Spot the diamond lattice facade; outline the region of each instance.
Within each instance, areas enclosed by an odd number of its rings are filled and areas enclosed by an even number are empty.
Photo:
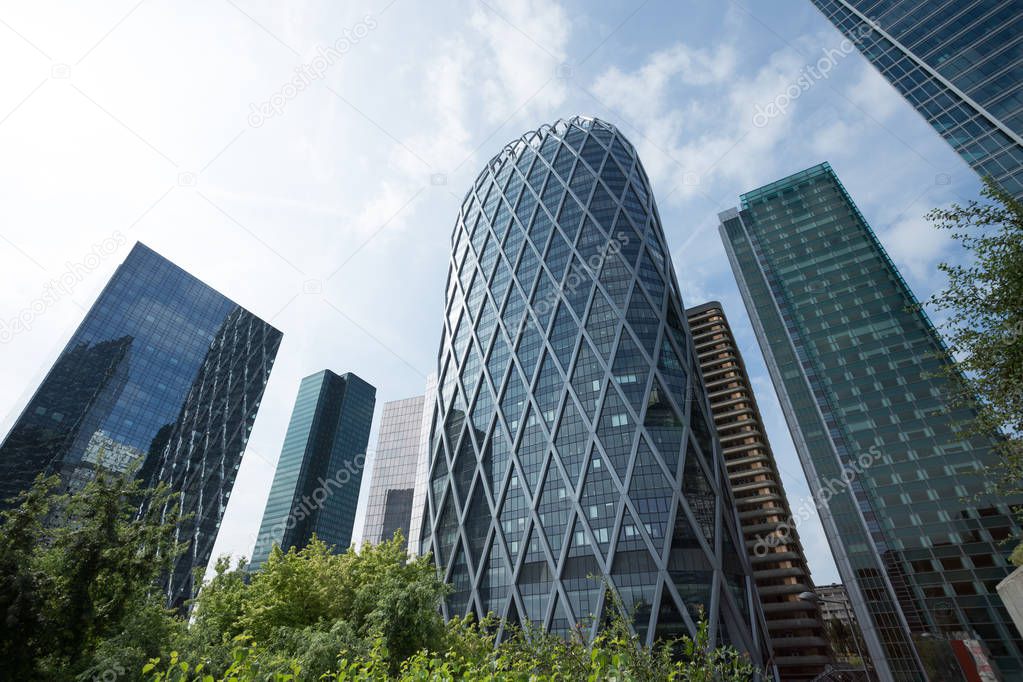
[[[634,612],[634,629],[643,640],[694,632],[698,610],[707,613],[716,642],[729,642],[762,661],[763,626],[729,488],[670,258],[647,177],[632,146],[614,127],[599,120],[577,117],[525,134],[489,162],[467,194],[454,230],[439,367],[439,386],[431,432],[430,473],[422,543],[454,589],[442,605],[445,615],[496,613],[508,624],[528,620],[558,634],[579,626],[590,637],[612,607],[605,584]]]

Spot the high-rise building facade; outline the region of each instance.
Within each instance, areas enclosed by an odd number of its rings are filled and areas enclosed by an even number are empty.
[[[429,486],[430,436],[430,429],[436,404],[438,376],[435,372],[431,372],[427,378],[423,407],[423,418],[421,429],[418,459],[413,497],[413,506],[410,523],[408,548],[410,554],[416,555],[421,551],[421,545],[419,539],[422,535],[422,529],[426,507],[427,490]]]
[[[178,493],[181,509],[196,516],[178,528],[178,540],[190,543],[168,582],[168,595],[173,605],[190,596],[191,570],[206,564],[282,336],[280,332],[142,244],[136,244],[95,302],[0,447],[0,496],[6,499],[29,487],[38,473],[60,473],[68,489],[78,489],[94,476],[97,467],[120,472],[134,469],[146,482],[166,481]]]
[[[195,593],[194,569],[208,564],[233,487],[245,448],[281,336],[279,332],[247,311],[236,307],[222,323],[182,406],[177,421],[153,440],[158,446],[143,469],[152,473],[148,480],[151,485],[165,483],[173,490],[180,492],[173,511],[183,518],[176,528],[176,541],[187,544],[187,551],[176,559],[166,584],[168,603],[181,608]]]
[[[847,625],[852,623],[852,609],[848,594],[843,585],[839,583],[829,584],[830,585],[817,586],[814,590],[819,599],[821,617],[825,622],[837,620]]]
[[[812,680],[833,660],[817,604],[798,598],[801,593],[815,589],[773,452],[770,446],[745,364],[721,304],[715,300],[686,310],[715,427],[721,446],[746,548],[751,560],[754,578],[766,620],[769,640],[782,679],[787,681]]]
[[[811,0],[824,16],[852,41],[871,62],[980,176],[990,176],[1015,198],[1023,198],[1023,8],[1023,0]]]
[[[413,502],[422,437],[423,417],[425,396],[421,395],[401,400],[385,403],[383,407],[367,502],[363,541],[375,544],[391,539],[398,530],[407,541],[409,536],[413,509]]]
[[[422,542],[454,590],[442,603],[445,616],[495,613],[505,624],[526,621],[561,634],[580,626],[589,637],[614,607],[603,588],[608,585],[634,615],[634,628],[642,641],[693,632],[700,610],[708,616],[715,642],[729,642],[762,661],[763,625],[717,439],[714,434],[673,268],[648,181],[633,146],[612,126],[597,119],[578,117],[546,125],[509,144],[487,164],[467,194],[454,229],[439,366],[439,389],[431,428],[430,481]]]
[[[257,570],[267,559],[275,544],[287,552],[291,547],[303,548],[314,535],[340,552],[348,549],[351,543],[374,408],[376,389],[353,373],[338,375],[328,369],[302,379],[281,451],[250,565],[250,570]]]
[[[942,372],[952,361],[934,328],[830,166],[821,164],[741,196],[741,207],[722,213],[722,237],[834,554],[873,661],[882,679],[921,680],[925,673],[914,640],[922,635],[981,640],[994,656],[1006,679],[1022,680],[1020,639],[994,589],[1009,571],[1007,539],[1021,533],[1010,507],[1023,501],[997,496],[983,469],[997,463],[990,438],[964,435],[959,425],[972,415],[951,403],[952,385]]]

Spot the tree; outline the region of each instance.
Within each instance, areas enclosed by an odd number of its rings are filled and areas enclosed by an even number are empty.
[[[700,623],[698,636],[645,647],[631,631],[627,614],[617,600],[603,632],[590,644],[580,634],[566,638],[530,627],[505,629],[503,641],[496,643],[494,620],[456,619],[445,625],[438,611],[441,601],[451,588],[442,582],[429,556],[409,560],[401,534],[389,542],[336,554],[318,538],[301,550],[274,551],[260,572],[250,576],[245,562],[217,561],[215,576],[202,588],[193,603],[191,626],[177,613],[165,609],[159,584],[180,548],[172,540],[177,519],[160,519],[161,511],[173,497],[165,487],[145,491],[132,477],[101,473],[79,493],[57,494],[58,478],[40,479],[13,510],[0,514],[0,606],[3,618],[0,642],[5,675],[24,680],[147,680],[170,682],[217,680],[323,680],[590,679],[737,681],[753,679],[755,671],[748,659],[729,647],[710,649],[707,622]]]
[[[550,680],[628,680],[638,682],[749,682],[758,678],[758,672],[748,659],[730,647],[710,648],[708,621],[701,619],[696,638],[684,637],[645,648],[630,631],[624,615],[619,613],[590,646],[577,637],[565,638],[527,626],[525,630],[512,630],[500,644],[495,641],[493,620],[476,623],[471,617],[449,621],[441,650],[421,650],[396,664],[379,636],[365,654],[353,657],[343,652],[328,674],[315,674],[296,659],[270,669],[261,662],[266,655],[245,636],[237,637],[230,664],[222,676],[214,678],[203,664],[194,667],[176,652],[165,662],[153,660],[144,668],[150,682],[197,682],[209,680],[271,680],[278,682],[319,679],[326,682],[445,681],[485,679],[495,681]]]
[[[273,551],[264,568],[247,583],[223,560],[217,564],[217,574],[200,592],[195,603],[192,631],[223,630],[222,648],[209,648],[209,637],[185,637],[187,647],[206,646],[205,652],[190,647],[147,664],[145,672],[151,682],[197,682],[201,680],[368,680],[454,680],[458,679],[535,680],[676,680],[740,682],[753,679],[756,672],[749,659],[730,647],[710,648],[709,624],[701,619],[698,634],[646,648],[628,626],[630,619],[618,599],[614,599],[606,628],[589,644],[579,631],[568,637],[545,632],[527,622],[523,629],[506,626],[501,643],[497,643],[497,622],[492,616],[477,623],[472,617],[441,622],[439,604],[449,588],[441,582],[429,557],[409,560],[400,533],[392,541],[336,555],[318,538],[301,550]]]
[[[88,679],[108,671],[137,670],[139,664],[161,653],[179,624],[163,606],[157,583],[180,550],[173,537],[176,519],[162,520],[158,510],[173,497],[166,487],[147,490],[129,474],[119,476],[101,471],[77,493],[58,494],[59,478],[39,478],[31,489],[19,497],[15,508],[0,515],[0,605],[5,611],[0,649],[7,653],[19,679]]]
[[[967,264],[942,263],[939,267],[948,277],[947,287],[930,298],[935,309],[949,313],[944,328],[951,351],[958,363],[945,369],[957,387],[956,402],[974,415],[965,426],[968,434],[1002,434],[995,442],[1003,470],[991,473],[1003,493],[1019,492],[1023,478],[1023,297],[1023,205],[988,179],[982,192],[985,202],[972,201],[964,207],[954,203],[949,209],[935,209],[928,214],[928,219],[940,229],[948,230],[969,254]]]
[[[311,680],[336,668],[339,655],[358,661],[369,655],[378,641],[397,671],[398,663],[421,649],[439,649],[445,628],[437,608],[447,589],[427,558],[409,560],[402,537],[398,533],[392,541],[338,554],[315,536],[306,547],[283,552],[276,547],[258,573],[248,576],[243,563],[231,571],[225,559],[219,560],[215,577],[201,589],[193,605],[194,621],[182,643],[191,663],[202,663],[207,673],[226,674],[240,641],[246,642],[246,661],[269,674],[287,674],[297,664]]]
[[[36,676],[36,660],[40,642],[46,638],[43,628],[43,604],[48,586],[47,575],[39,569],[34,557],[43,535],[44,522],[53,504],[52,491],[59,483],[59,477],[40,478],[33,487],[16,498],[13,508],[0,513],[0,605],[0,659],[11,676],[17,679],[30,679]]]
[[[392,540],[375,545],[365,545],[359,553],[351,550],[338,554],[316,537],[302,550],[291,549],[286,555],[276,547],[261,571],[254,576],[245,600],[241,623],[244,633],[264,642],[275,629],[311,626],[319,623],[346,622],[361,637],[382,637],[390,654],[400,660],[422,648],[436,646],[443,631],[443,624],[437,611],[439,601],[447,589],[426,557],[409,560],[399,532]]]
[[[223,672],[231,659],[234,638],[241,634],[240,622],[248,580],[247,563],[244,559],[238,561],[232,570],[229,557],[221,557],[216,560],[214,577],[202,587],[202,598],[195,600],[191,613],[191,623],[177,644],[181,650],[196,652],[207,669],[212,671]],[[202,576],[197,575],[195,584],[202,585]]]
[[[847,656],[856,653],[856,649],[854,641],[854,634],[849,624],[840,619],[831,619],[825,621],[825,632],[835,651],[837,653]]]

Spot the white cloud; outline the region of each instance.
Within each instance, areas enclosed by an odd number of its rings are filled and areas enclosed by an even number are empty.
[[[566,87],[557,77],[556,68],[564,61],[572,24],[560,3],[541,0],[514,0],[509,2],[477,5],[471,16],[470,24],[485,41],[488,53],[486,63],[476,64],[483,77],[482,101],[487,119],[492,122],[502,121],[521,107],[523,115],[529,117],[539,115],[543,121],[562,105],[566,97]]]
[[[917,201],[889,225],[876,226],[879,236],[892,258],[916,280],[935,283],[941,282],[941,275],[934,267],[934,263],[945,259],[953,242],[947,233],[940,232],[924,218],[924,213],[930,208],[925,201]]]
[[[772,99],[785,89],[800,66],[799,60],[785,52],[776,53],[750,77],[743,77],[737,67],[736,46],[723,43],[710,50],[678,43],[651,55],[642,66],[628,73],[613,66],[596,78],[592,89],[602,103],[621,114],[641,134],[637,142],[650,175],[666,178],[675,202],[711,195],[713,183],[725,179],[741,182],[756,182],[758,155],[768,155],[790,126],[784,116],[759,129],[752,125],[755,103]],[[691,93],[679,106],[679,92]]]
[[[870,114],[873,119],[883,121],[900,109],[909,105],[901,97],[893,96],[894,92],[893,86],[871,66],[865,63],[861,65],[859,77],[847,89],[846,96],[862,110]]]
[[[632,72],[626,72],[615,66],[610,67],[596,79],[592,89],[600,99],[615,107],[630,120],[647,121],[664,115],[670,86],[720,84],[733,77],[736,61],[734,46],[726,44],[719,45],[713,50],[695,49],[682,43],[677,43],[669,48],[652,54],[643,66]]]
[[[857,134],[856,127],[849,122],[836,118],[824,122],[812,132],[810,139],[811,147],[820,158],[827,158],[842,151]]]
[[[410,139],[409,146],[419,154],[438,172],[448,172],[472,154],[470,126],[471,107],[467,95],[472,92],[473,84],[471,80],[474,52],[463,39],[449,41],[441,45],[437,57],[425,66],[419,94],[430,115],[430,120]],[[409,154],[396,151],[402,162],[402,170],[411,175],[422,175],[428,172],[421,162]]]
[[[857,79],[835,93],[832,104],[827,106],[814,117],[812,148],[822,157],[840,154],[854,140],[864,135],[886,121],[903,105],[890,84],[867,63],[858,66]]]
[[[389,220],[388,233],[397,232],[412,220],[415,208],[406,204],[411,196],[437,182],[452,183],[474,170],[476,152],[472,143],[481,116],[489,121],[504,120],[518,109],[517,119],[543,118],[565,100],[565,84],[554,78],[556,66],[563,60],[571,26],[562,7],[558,3],[520,0],[495,6],[477,6],[467,21],[469,30],[441,41],[421,70],[415,71],[414,95],[422,105],[414,132],[391,150],[388,176],[381,180],[354,221],[351,230],[360,237],[373,233]],[[449,173],[465,168],[457,177],[447,177]],[[494,150],[486,148],[480,151],[488,157]],[[462,188],[456,186],[452,191],[458,195]]]

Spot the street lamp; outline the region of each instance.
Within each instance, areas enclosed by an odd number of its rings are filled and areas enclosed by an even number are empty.
[[[820,597],[817,593],[810,591],[806,591],[798,594],[798,599],[811,603],[828,603],[842,606],[845,613],[850,630],[865,674],[869,679],[870,675],[865,658],[862,651],[857,634],[857,627],[852,617],[848,602],[844,600],[833,600]]]

